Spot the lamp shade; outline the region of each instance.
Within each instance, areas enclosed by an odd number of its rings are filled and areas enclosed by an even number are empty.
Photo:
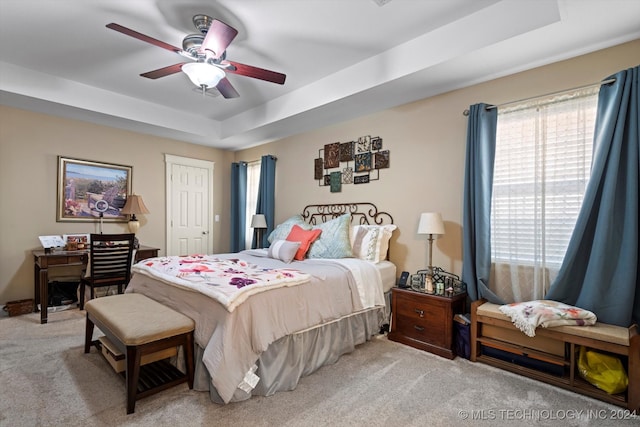
[[[124,206],[121,211],[121,213],[126,214],[130,214],[134,216],[134,218],[136,214],[146,214],[150,213],[143,201],[141,196],[137,195],[129,195]]]
[[[256,214],[252,216],[251,227],[254,228],[267,228],[267,226],[266,219],[264,214]]]
[[[182,71],[186,74],[195,85],[199,87],[210,88],[217,86],[221,79],[225,77],[225,72],[217,66],[204,62],[193,62],[185,64],[181,67]]]
[[[445,234],[444,224],[440,213],[422,213],[420,219],[418,230],[418,234],[424,234],[441,235]]]

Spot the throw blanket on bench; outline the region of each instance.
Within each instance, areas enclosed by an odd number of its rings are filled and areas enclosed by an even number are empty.
[[[230,312],[251,295],[274,288],[301,284],[310,280],[310,275],[294,269],[285,268],[281,269],[266,268],[239,258],[224,258],[214,255],[192,255],[190,256],[175,256],[154,258],[148,259],[133,266],[132,271],[152,277],[171,285],[200,292],[218,301]]]
[[[561,326],[565,325],[580,326],[594,325],[598,319],[595,314],[587,310],[550,300],[536,300],[526,302],[514,303],[500,306],[499,309],[502,313],[510,317],[514,325],[528,336],[531,337],[535,336],[535,330],[538,326],[547,327]]]

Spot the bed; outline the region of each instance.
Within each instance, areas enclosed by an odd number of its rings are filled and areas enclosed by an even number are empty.
[[[195,390],[209,391],[211,401],[222,404],[245,400],[254,395],[267,395],[295,389],[300,378],[310,374],[322,366],[336,362],[340,357],[380,332],[389,319],[389,291],[396,281],[396,268],[388,259],[388,244],[395,227],[392,216],[370,203],[340,203],[325,205],[307,205],[302,212],[279,224],[269,236],[269,248],[225,254],[151,258],[134,265],[132,278],[125,292],[141,293],[192,318],[195,322],[196,360]]]

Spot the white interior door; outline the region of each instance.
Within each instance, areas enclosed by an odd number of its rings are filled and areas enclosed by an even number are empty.
[[[175,156],[166,155],[167,189],[167,255],[184,255],[213,253],[211,232],[212,227],[212,213],[213,163],[206,161]]]

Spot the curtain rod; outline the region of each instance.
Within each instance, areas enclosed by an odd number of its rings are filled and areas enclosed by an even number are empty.
[[[522,102],[561,94],[574,91],[612,83],[616,81],[615,77],[599,82],[586,85],[563,90],[558,91],[541,95],[525,98],[496,105],[492,105],[485,108],[488,110]],[[467,117],[471,112],[467,109],[463,111],[463,115]]]

